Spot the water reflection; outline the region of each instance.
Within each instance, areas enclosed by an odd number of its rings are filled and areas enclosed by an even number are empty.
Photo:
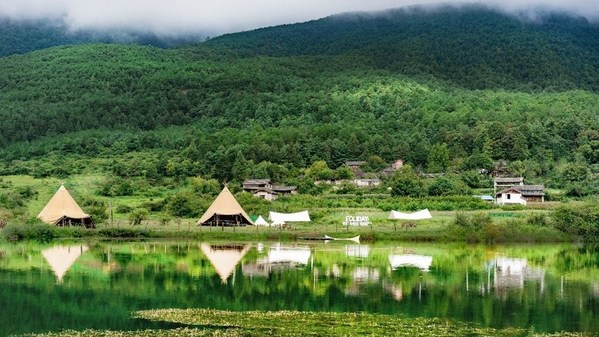
[[[421,271],[428,272],[433,260],[433,256],[428,256],[413,254],[393,254],[388,257],[392,269],[395,269],[403,267],[415,267],[420,269]]]
[[[90,248],[85,245],[72,245],[70,246],[56,246],[46,249],[41,252],[42,255],[50,266],[51,269],[55,275],[58,283],[62,283],[64,276],[78,258]]]
[[[302,247],[287,245],[283,245],[278,243],[270,247],[266,256],[258,258],[255,262],[244,264],[242,268],[244,275],[255,276],[267,276],[274,271],[281,271],[287,269],[291,269],[308,265],[311,254],[311,249],[308,247]],[[263,243],[257,244],[258,252],[263,252]]]
[[[599,297],[599,254],[596,249],[573,246],[510,246],[498,247],[419,244],[396,246],[334,243],[324,244],[261,243],[228,244],[201,242],[148,242],[136,243],[93,242],[89,243],[47,245],[23,244],[0,246],[0,306],[15,309],[0,318],[0,335],[74,328],[132,329],[146,327],[146,323],[129,319],[131,310],[172,307],[203,307],[237,310],[255,310],[364,311],[413,316],[434,316],[474,322],[493,327],[533,327],[540,331],[572,330],[599,331]]]
[[[227,280],[231,274],[235,271],[237,265],[249,250],[250,245],[214,245],[203,243],[199,245],[202,252],[203,252],[215,269],[217,274],[219,275],[223,283],[227,283]]]

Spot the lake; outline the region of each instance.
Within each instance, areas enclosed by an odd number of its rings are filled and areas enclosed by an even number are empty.
[[[240,310],[361,311],[411,317],[441,317],[493,327],[533,327],[534,331],[599,331],[599,248],[573,245],[510,245],[500,246],[402,243],[366,245],[348,241],[276,243],[171,242],[167,241],[145,242],[61,241],[48,244],[28,242],[0,244],[0,335],[92,328],[97,329],[128,330],[170,326],[130,318],[133,311],[144,309],[173,308],[207,308]]]

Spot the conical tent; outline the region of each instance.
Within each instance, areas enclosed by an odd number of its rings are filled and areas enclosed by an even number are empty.
[[[46,223],[59,225],[70,224],[76,224],[91,225],[92,223],[90,215],[83,212],[83,211],[72,197],[66,188],[62,184],[58,190],[37,217]]]
[[[240,225],[254,224],[229,190],[226,185],[221,192],[213,202],[197,223],[200,225],[227,225],[231,226]]]
[[[84,245],[77,245],[75,246],[57,246],[43,250],[42,254],[50,266],[57,279],[57,283],[62,283],[63,277],[77,259],[90,248]]]
[[[248,245],[238,246],[213,246],[207,243],[203,243],[199,245],[201,250],[211,263],[220,277],[223,283],[226,283],[228,278],[233,272],[237,265],[248,251],[249,247]]]

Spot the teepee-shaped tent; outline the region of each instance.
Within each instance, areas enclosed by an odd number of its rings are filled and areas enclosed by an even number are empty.
[[[62,283],[63,277],[77,259],[90,248],[84,245],[78,246],[57,246],[43,250],[42,254],[50,266],[57,279],[57,283]]]
[[[237,265],[248,251],[249,249],[249,245],[245,245],[241,246],[237,245],[233,246],[213,246],[207,243],[203,243],[199,245],[201,250],[211,263],[220,277],[223,283],[226,283],[228,278],[233,272]]]
[[[248,224],[254,224],[229,190],[226,185],[221,192],[213,202],[206,212],[203,215],[198,222],[199,225],[215,226],[244,226]]]
[[[269,226],[269,223],[260,215],[255,222],[255,225],[258,226]]]
[[[37,217],[43,221],[50,224],[61,225],[79,224],[87,226],[93,226],[93,223],[89,214],[84,213],[77,203],[72,197],[63,184],[58,190]]]

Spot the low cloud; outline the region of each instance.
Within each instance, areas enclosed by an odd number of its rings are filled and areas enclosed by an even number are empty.
[[[439,3],[439,0],[259,0],[250,1],[228,0],[36,0],[0,0],[0,17],[6,17],[17,20],[24,19],[48,19],[64,21],[71,30],[121,30],[154,34],[159,36],[172,37],[189,34],[215,35],[281,24],[300,22],[315,19],[342,12],[365,11],[375,11],[412,5],[426,5]],[[586,17],[593,20],[599,18],[599,7],[596,0],[489,0],[482,3],[511,12],[522,12],[538,9],[555,9]],[[442,3],[464,4],[463,0],[449,0]]]

